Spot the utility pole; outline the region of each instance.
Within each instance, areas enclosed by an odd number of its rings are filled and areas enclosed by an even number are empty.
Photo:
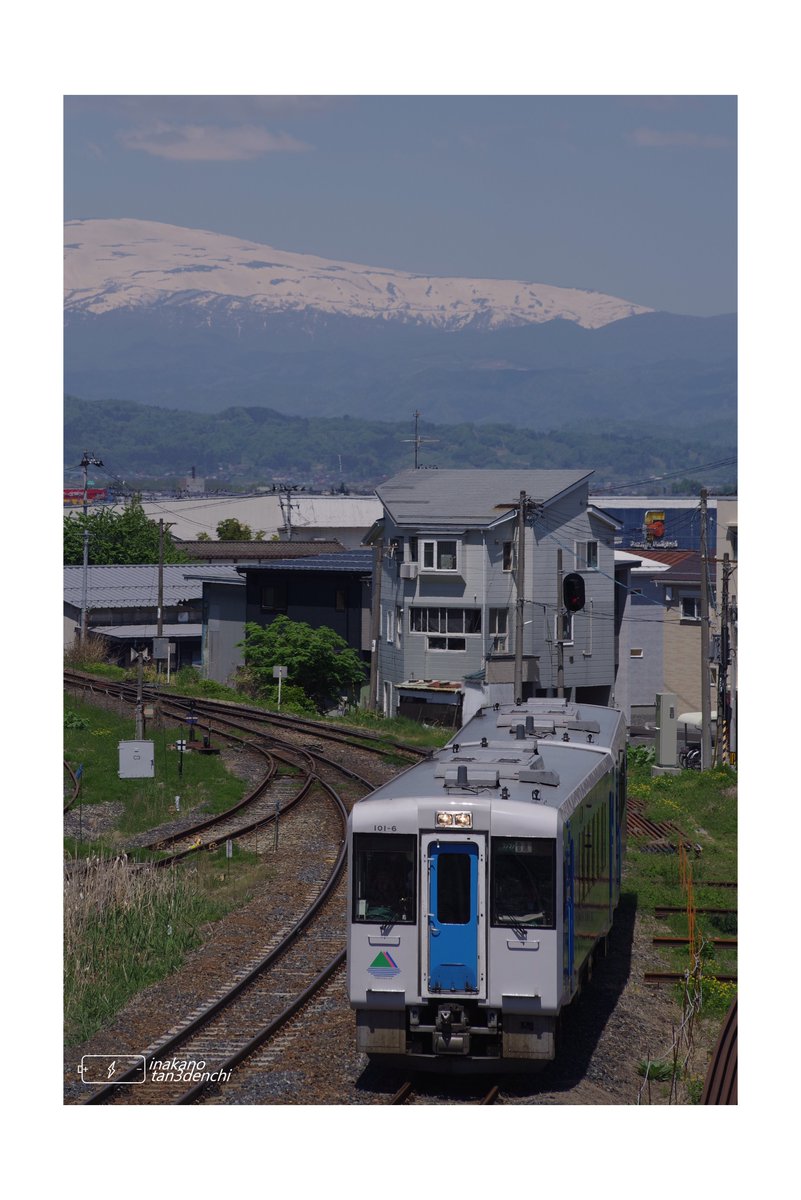
[[[520,491],[517,519],[517,556],[516,589],[517,593],[516,608],[514,688],[514,702],[521,703],[523,693],[523,655],[525,587],[525,536],[526,492]]]
[[[278,493],[279,499],[279,504],[281,509],[287,541],[291,541],[292,535],[292,492],[304,491],[304,486],[300,485],[285,483],[274,485],[272,490]]]
[[[84,527],[82,536],[83,540],[82,592],[81,619],[80,640],[82,647],[86,641],[87,631],[87,619],[88,615],[87,611],[88,599],[88,558],[90,534],[88,529]]]
[[[143,685],[143,651],[137,651],[138,664],[137,671],[137,695],[135,711],[135,736],[136,740],[141,741],[144,737]]]
[[[562,551],[560,547],[557,551],[557,616],[556,620],[557,630],[557,697],[564,698],[564,619],[563,608],[564,604],[563,597],[563,568]]]
[[[736,764],[738,743],[737,738],[738,687],[737,672],[737,605],[735,596],[734,603],[730,605],[730,631],[731,663],[732,667],[730,691],[731,699],[730,707],[731,719],[729,734],[730,760]]]
[[[161,637],[163,630],[163,582],[164,560],[164,521],[162,517],[159,520],[159,548],[158,571],[157,626],[157,637]]]
[[[83,469],[84,475],[83,498],[83,513],[85,517],[88,515],[88,469],[90,465],[102,467],[103,465],[102,461],[97,459],[85,450],[80,465]]]
[[[700,544],[701,566],[701,709],[702,721],[701,770],[707,770],[710,765],[711,725],[709,675],[709,652],[710,646],[708,570],[709,560],[708,551],[707,502],[708,492],[706,488],[702,488],[700,494]]]
[[[728,670],[730,661],[730,626],[729,579],[732,569],[729,553],[724,553],[722,580],[720,647],[720,659],[718,677],[716,758],[722,765],[728,765],[730,758],[730,726],[731,708],[729,702]]]
[[[383,566],[383,541],[379,541],[374,544],[373,551],[372,596],[371,621],[371,644],[372,648],[370,668],[370,694],[368,700],[368,710],[373,712],[377,711],[377,697],[379,678],[378,670],[381,624],[381,577]]]

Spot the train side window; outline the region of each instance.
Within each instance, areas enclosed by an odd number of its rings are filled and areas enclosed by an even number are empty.
[[[382,924],[413,924],[416,919],[416,858],[417,838],[413,835],[355,834],[353,852],[353,922]]]
[[[543,838],[492,838],[491,877],[491,925],[496,926],[513,926],[555,928],[555,840]]]

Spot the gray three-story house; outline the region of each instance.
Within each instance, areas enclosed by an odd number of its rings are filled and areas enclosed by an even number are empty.
[[[377,586],[380,608],[375,701],[386,715],[405,714],[458,724],[482,704],[539,696],[556,695],[604,704],[613,699],[616,653],[614,518],[589,504],[588,485],[592,471],[540,470],[418,470],[403,471],[376,489],[385,513],[368,539],[381,547]],[[583,610],[566,615],[562,599],[562,578],[580,572],[586,586]],[[516,636],[522,624],[522,656],[516,656]]]

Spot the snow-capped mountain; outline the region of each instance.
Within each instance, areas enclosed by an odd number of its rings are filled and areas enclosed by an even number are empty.
[[[653,310],[605,294],[521,281],[433,277],[291,253],[235,237],[143,220],[72,220],[65,224],[65,284],[67,313],[100,315],[122,310],[141,310],[165,303],[236,316],[310,311],[339,316],[391,320],[449,330],[471,328],[495,329],[544,323],[559,318],[589,330]]]

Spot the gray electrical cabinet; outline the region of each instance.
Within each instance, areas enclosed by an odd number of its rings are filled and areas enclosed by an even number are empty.
[[[675,694],[665,693],[658,693],[656,697],[656,762],[658,766],[675,768],[677,764],[677,716],[676,707],[677,699]]]
[[[150,739],[140,741],[122,741],[118,743],[119,755],[119,764],[118,777],[123,778],[143,778],[154,777],[154,743]]]

